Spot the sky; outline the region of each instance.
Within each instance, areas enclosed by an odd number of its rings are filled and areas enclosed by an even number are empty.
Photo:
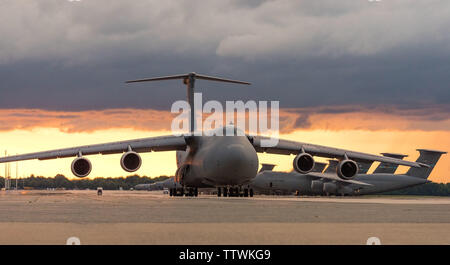
[[[83,0],[76,2],[61,0],[0,0],[0,149],[14,154],[64,147],[169,134],[171,114],[170,107],[173,102],[185,98],[185,89],[179,81],[126,85],[126,80],[153,76],[195,72],[253,82],[251,87],[198,81],[197,86],[205,100],[279,100],[281,109],[280,137],[372,153],[395,152],[408,154],[411,161],[417,158],[416,147],[450,151],[450,32],[450,2],[443,0],[384,0],[377,2],[362,0],[290,0],[271,1],[253,0],[190,1],[108,0]],[[136,173],[149,176],[170,175],[176,170],[174,152],[144,154],[144,166]],[[70,158],[52,161],[22,161],[19,174],[31,173],[49,176],[62,173],[70,177]],[[118,163],[120,156],[92,156],[93,168],[91,176],[125,176]],[[430,179],[440,182],[450,182],[450,162],[448,155],[443,157]],[[293,157],[260,155],[261,162],[276,161],[280,170],[290,170]]]

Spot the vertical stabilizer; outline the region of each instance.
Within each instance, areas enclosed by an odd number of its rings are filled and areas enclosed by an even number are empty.
[[[373,174],[382,174],[380,173],[387,174],[394,174],[397,169],[399,165],[397,164],[388,163],[384,162],[381,162],[378,167],[374,170]],[[407,157],[407,155],[392,153],[382,153],[383,156],[400,159]]]
[[[325,170],[324,173],[336,173],[337,166],[339,162],[338,160],[328,160],[329,162],[328,166]]]
[[[212,81],[231,83],[238,84],[250,85],[250,83],[241,81],[222,78],[218,77],[202,75],[194,72],[185,74],[168,76],[148,78],[143,79],[133,80],[126,81],[126,83],[134,83],[154,81],[159,81],[179,79],[183,80],[183,82],[187,87],[187,96],[188,102],[190,106],[190,132],[192,133],[196,132],[196,126],[195,122],[196,120],[194,108],[194,94],[195,80],[198,79]]]
[[[312,172],[316,172],[320,173],[323,172],[323,171],[325,168],[327,164],[328,163],[316,162],[315,161],[314,168],[310,171]]]
[[[361,161],[357,162],[358,164],[358,169],[359,167],[358,174],[366,174],[370,168],[373,163],[373,161]]]
[[[423,163],[428,165],[430,166],[429,168],[423,167],[419,168],[415,168],[411,167],[406,174],[406,175],[416,177],[423,178],[427,179],[431,173],[440,158],[442,154],[446,154],[447,152],[440,151],[434,150],[420,149],[416,149],[418,150],[420,154],[417,160],[417,162]]]
[[[261,169],[260,168],[259,173],[265,171],[272,171],[273,169],[276,165],[274,164],[267,164],[263,163]]]

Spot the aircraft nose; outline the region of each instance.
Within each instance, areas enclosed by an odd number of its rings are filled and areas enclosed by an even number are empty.
[[[218,185],[241,185],[256,175],[258,164],[258,159],[255,150],[238,144],[229,144],[231,145],[224,146],[214,159],[210,160],[208,167],[209,175],[215,179]]]
[[[244,164],[247,158],[246,151],[243,146],[237,145],[231,145],[229,146],[223,150],[223,157],[222,162],[224,167],[228,167],[232,168],[234,167],[238,167]]]

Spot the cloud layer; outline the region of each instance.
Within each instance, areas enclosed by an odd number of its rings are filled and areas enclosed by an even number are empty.
[[[253,87],[246,88],[202,82],[197,87],[211,98],[222,100],[231,99],[280,100],[281,107],[290,108],[353,105],[402,105],[411,108],[418,105],[450,104],[449,48],[450,2],[443,0],[421,0],[415,1],[393,0],[377,2],[348,0],[336,1],[283,0],[275,1],[251,0],[206,1],[100,0],[83,0],[79,2],[60,0],[2,0],[0,4],[0,36],[0,108],[35,108],[53,110],[94,110],[116,108],[131,108],[167,110],[171,102],[185,97],[183,87],[177,82],[158,83],[127,86],[122,82],[128,79],[193,71],[252,81]]]
[[[300,130],[318,130],[339,131],[343,130],[390,131],[400,130],[409,131],[450,131],[450,108],[446,105],[435,107],[425,107],[421,109],[401,109],[391,106],[369,108],[360,106],[342,106],[311,108],[281,109],[279,122],[281,135]],[[172,120],[179,114],[166,111],[127,109],[113,109],[89,111],[53,111],[34,109],[14,109],[0,110],[0,131],[25,130],[32,130],[36,128],[56,128],[63,132],[71,133],[80,132],[92,132],[110,129],[129,129],[145,131],[170,131]],[[207,119],[207,113],[202,117]]]

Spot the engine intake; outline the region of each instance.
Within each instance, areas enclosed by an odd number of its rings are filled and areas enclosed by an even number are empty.
[[[345,179],[347,180],[352,178],[357,174],[359,170],[358,165],[355,161],[347,159],[345,160],[340,161],[336,169],[337,170],[337,174],[340,178]]]
[[[301,153],[297,155],[293,161],[293,166],[294,168],[298,173],[305,174],[311,171],[314,167],[315,163],[314,159],[311,154],[305,153]]]
[[[92,169],[92,165],[90,161],[86,158],[82,157],[79,157],[74,160],[73,161],[71,165],[71,170],[72,172],[76,177],[83,178],[89,175]]]
[[[120,162],[121,167],[126,171],[129,172],[134,172],[138,170],[141,166],[142,162],[142,160],[139,154],[133,151],[129,151],[122,155]]]

